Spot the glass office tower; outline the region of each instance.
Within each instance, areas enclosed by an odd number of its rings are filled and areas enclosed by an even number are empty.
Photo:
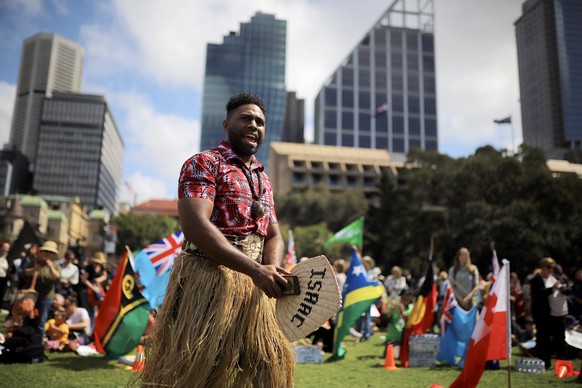
[[[258,12],[249,23],[240,23],[240,33],[231,32],[225,36],[222,44],[208,44],[207,48],[203,98],[200,150],[216,147],[225,136],[221,125],[226,115],[225,106],[230,96],[243,91],[261,96],[265,101],[267,108],[266,139],[256,156],[263,165],[268,168],[269,145],[271,141],[280,141],[284,125],[286,97],[285,80],[286,52],[286,21],[275,19],[275,16]]]
[[[314,139],[317,144],[379,149],[387,149],[393,158],[402,160],[409,149],[438,150],[435,67],[433,24],[433,0],[396,0],[374,25],[320,89],[315,102]]]
[[[57,195],[80,198],[82,204],[87,206],[89,211],[100,208],[107,210],[111,214],[116,214],[116,199],[118,187],[120,187],[124,150],[123,140],[103,96],[96,95],[65,93],[55,93],[52,97],[44,99],[41,116],[37,157],[37,166],[33,181],[33,189],[41,195]]]
[[[565,159],[582,164],[582,0],[526,0],[522,6],[523,15],[515,22],[517,44],[523,138],[525,144],[544,149],[548,158]]]

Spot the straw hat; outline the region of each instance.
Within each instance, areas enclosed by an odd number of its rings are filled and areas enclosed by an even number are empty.
[[[97,263],[102,264],[106,264],[107,260],[105,254],[102,252],[96,252],[94,256],[91,259],[91,261]]]
[[[38,249],[41,251],[45,251],[57,254],[59,253],[58,251],[58,247],[56,243],[52,241],[47,241]]]
[[[325,256],[321,255],[301,262],[292,268],[291,274],[298,277],[300,288],[300,294],[287,296],[277,299],[276,306],[276,318],[283,332],[289,341],[295,341],[303,338],[321,326],[341,308],[341,295],[333,269]]]

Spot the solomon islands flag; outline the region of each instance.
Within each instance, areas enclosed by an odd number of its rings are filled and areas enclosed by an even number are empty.
[[[345,350],[341,344],[344,338],[349,331],[351,327],[362,314],[370,308],[373,303],[381,297],[385,290],[384,286],[378,282],[369,280],[366,269],[362,264],[358,253],[356,249],[353,250],[352,258],[342,293],[342,307],[338,313],[337,323],[334,334],[333,354],[329,361],[341,359],[345,356]]]

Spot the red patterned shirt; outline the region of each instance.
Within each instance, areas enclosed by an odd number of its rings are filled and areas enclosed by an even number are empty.
[[[271,183],[262,166],[253,155],[250,171],[256,193],[260,196],[260,200],[266,213],[255,221],[251,214],[251,207],[254,201],[247,178],[241,169],[244,164],[231,148],[224,140],[219,146],[194,155],[183,164],[180,174],[178,185],[178,198],[203,198],[214,202],[214,206],[210,220],[223,234],[242,236],[252,234],[267,235],[267,229],[270,224],[278,222],[275,211]],[[256,171],[258,171],[262,182],[261,192],[259,194],[259,184]]]

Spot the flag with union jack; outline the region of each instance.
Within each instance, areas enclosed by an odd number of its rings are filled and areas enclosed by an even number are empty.
[[[136,270],[139,274],[140,281],[143,287],[142,294],[149,302],[152,308],[156,308],[162,304],[171,269],[175,259],[181,250],[184,236],[181,230],[175,233],[165,237],[161,240],[146,247],[135,256],[135,264]]]
[[[441,317],[440,321],[441,329],[441,337],[439,351],[436,357],[438,361],[457,366],[463,366],[471,335],[476,323],[477,306],[473,306],[471,310],[467,311],[458,306],[451,285],[447,281],[447,288],[441,311]]]
[[[456,299],[450,284],[447,280],[447,286],[445,295],[443,301],[441,312],[440,324],[441,328],[441,336],[444,336],[447,327],[452,321],[454,309],[457,305]]]

